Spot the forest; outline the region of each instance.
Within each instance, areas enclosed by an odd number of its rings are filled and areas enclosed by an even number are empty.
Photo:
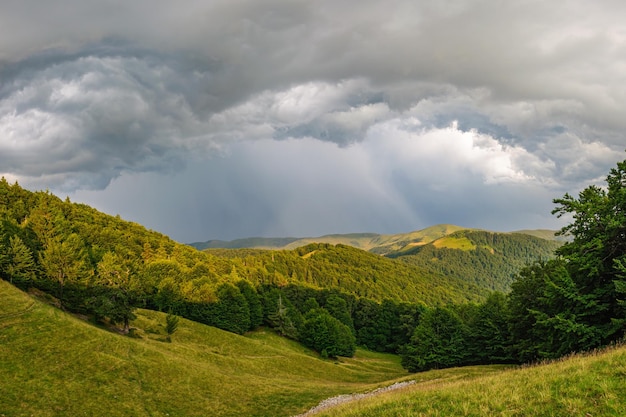
[[[616,342],[624,338],[626,281],[626,160],[608,173],[605,187],[589,186],[576,197],[567,194],[555,200],[554,215],[574,218],[560,233],[570,238],[548,258],[530,245],[519,244],[514,250],[528,252],[528,262],[516,271],[505,270],[512,280],[502,283],[480,278],[482,269],[470,267],[475,260],[459,257],[457,269],[465,267],[468,280],[443,274],[451,272],[427,266],[423,260],[390,259],[344,245],[312,244],[293,250],[216,250],[200,251],[116,216],[107,215],[85,205],[62,200],[48,192],[32,192],[0,179],[0,276],[21,289],[42,292],[58,307],[84,316],[101,325],[117,326],[122,333],[132,333],[131,323],[136,307],[166,312],[240,334],[264,326],[315,350],[323,357],[352,356],[357,345],[371,350],[401,354],[403,366],[411,372],[469,364],[524,363],[586,350]],[[502,250],[489,234],[464,234],[479,247]],[[417,254],[403,254],[406,259]]]
[[[541,259],[546,260],[554,257],[554,253],[563,243],[559,241],[542,239],[522,233],[503,234],[480,230],[460,230],[428,244],[388,254],[386,256],[418,266],[432,272],[450,276],[462,277],[467,282],[492,290],[505,292],[509,290],[515,275],[525,266]]]

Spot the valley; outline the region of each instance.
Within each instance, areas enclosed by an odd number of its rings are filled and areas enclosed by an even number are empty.
[[[557,215],[573,214],[574,222],[561,230],[557,239],[548,231],[501,233],[444,225],[397,236],[333,235],[334,242],[309,242],[293,249],[209,248],[201,251],[138,225],[45,192],[32,192],[0,180],[0,278],[0,415],[148,415],[287,416],[301,414],[325,399],[344,394],[354,395],[360,407],[341,405],[320,414],[347,415],[477,415],[488,413],[567,415],[590,412],[592,403],[604,415],[613,415],[624,404],[623,379],[626,277],[623,234],[623,190],[626,160],[608,174],[606,190],[591,186],[577,198],[567,195],[555,201]],[[495,401],[487,384],[510,394],[504,401]],[[604,382],[594,391],[590,388],[600,380]]]

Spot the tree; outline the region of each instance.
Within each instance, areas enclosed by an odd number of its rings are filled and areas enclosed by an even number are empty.
[[[89,271],[86,254],[83,243],[78,235],[73,233],[69,235],[67,239],[63,239],[59,237],[48,240],[45,244],[44,250],[40,254],[40,263],[44,272],[48,278],[57,282],[60,288],[59,297],[64,302],[69,303],[69,307],[73,308],[77,306],[77,300],[64,299],[64,289],[68,283],[77,283],[82,280],[86,280],[89,275]]]
[[[97,266],[97,272],[91,284],[90,291],[93,295],[87,299],[90,310],[97,318],[108,317],[112,324],[122,323],[123,327],[122,331],[128,334],[130,327],[130,321],[135,318],[134,311],[138,296],[136,288],[133,288],[132,269],[130,263],[119,256],[111,252],[106,252]]]
[[[261,299],[263,306],[265,322],[271,327],[277,330],[280,335],[297,340],[299,339],[299,331],[303,323],[303,319],[301,314],[297,308],[292,304],[288,298],[283,296],[281,290],[269,287],[264,290]]]
[[[355,334],[354,325],[347,303],[343,298],[336,294],[332,294],[327,297],[324,307],[330,314],[351,329],[351,330]]]
[[[312,310],[308,313],[301,332],[301,341],[304,345],[313,349],[321,353],[323,357],[335,357],[339,356],[352,357],[356,349],[356,339],[351,329],[340,321],[331,315],[325,309],[321,308],[316,310]]]
[[[626,160],[618,163],[616,168],[611,169],[606,179],[607,187],[603,188],[593,185],[586,188],[575,198],[568,194],[553,201],[558,205],[553,212],[559,216],[571,215],[574,221],[562,229],[560,234],[572,236],[572,240],[558,249],[557,253],[565,259],[569,274],[579,296],[586,300],[587,308],[585,317],[581,317],[581,324],[597,329],[600,334],[596,344],[605,344],[623,338],[626,320],[623,307],[620,301],[622,284],[626,278],[620,269],[626,260]]]
[[[475,311],[475,316],[471,318],[469,325],[469,334],[470,352],[474,361],[485,364],[488,363],[500,363],[512,361],[510,345],[509,316],[507,298],[503,293],[495,292],[488,296],[487,300],[483,304],[479,305]]]
[[[402,365],[411,372],[450,367],[464,365],[468,355],[466,341],[466,330],[462,321],[452,310],[440,306],[426,311],[421,315],[418,325],[415,329],[410,343],[403,348],[402,355]]]
[[[239,289],[241,293],[245,298],[247,302],[249,308],[250,314],[250,330],[254,329],[261,325],[263,321],[263,309],[258,294],[249,282],[244,280],[239,280],[236,285]]]
[[[6,271],[11,283],[15,282],[17,286],[25,285],[35,279],[36,266],[30,250],[23,242],[19,236],[15,235],[15,236],[10,237],[7,253]]]
[[[216,305],[215,317],[213,325],[221,329],[240,334],[244,333],[250,329],[250,312],[248,304],[245,298],[237,287],[231,284],[227,283],[221,285],[216,292],[219,300]]]
[[[179,317],[175,315],[170,312],[166,316],[166,325],[167,341],[171,343],[171,337],[176,331],[178,327],[179,321]]]

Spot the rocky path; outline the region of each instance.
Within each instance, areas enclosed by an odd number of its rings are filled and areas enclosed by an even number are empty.
[[[311,416],[321,411],[337,405],[369,397],[386,392],[404,387],[415,383],[415,381],[407,381],[403,382],[399,382],[386,387],[380,388],[367,393],[347,394],[328,398],[322,401],[316,406],[304,413],[292,417],[306,417]]]

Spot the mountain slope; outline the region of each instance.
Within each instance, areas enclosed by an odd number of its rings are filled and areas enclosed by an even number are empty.
[[[488,292],[481,287],[454,277],[448,277],[436,272],[430,272],[421,267],[376,255],[348,245],[310,244],[293,250],[268,251],[251,249],[229,250],[206,250],[212,255],[229,259],[236,267],[237,274],[244,276],[257,276],[262,271],[261,283],[272,283],[276,285],[298,284],[321,289],[335,289],[356,296],[379,301],[386,299],[416,303],[431,306],[453,303],[475,302],[482,301]]]
[[[626,385],[623,380],[626,369],[626,347],[622,346],[591,354],[569,357],[553,363],[498,372],[487,375],[467,375],[467,368],[443,371],[432,371],[420,375],[416,383],[398,390],[330,408],[315,415],[319,417],[394,416],[413,417],[426,416],[623,416],[626,403]],[[440,376],[435,381],[433,374]]]
[[[421,246],[390,253],[387,256],[421,267],[429,271],[443,274],[447,276],[459,278],[483,288],[494,290],[507,291],[515,275],[522,267],[540,259],[548,259],[554,257],[554,252],[562,243],[555,240],[548,240],[527,234],[515,233],[497,233],[475,230],[461,230],[443,237]]]
[[[294,342],[262,330],[244,337],[182,319],[178,330],[172,337],[172,343],[164,342],[164,314],[141,310],[132,325],[137,328],[134,338],[123,336],[89,324],[55,308],[35,300],[4,281],[0,282],[0,380],[0,415],[13,416],[103,415],[112,416],[289,416],[305,410],[324,398],[342,393],[373,389],[382,383],[406,375],[397,357],[360,351],[355,358],[338,361],[320,360],[316,354]]]

